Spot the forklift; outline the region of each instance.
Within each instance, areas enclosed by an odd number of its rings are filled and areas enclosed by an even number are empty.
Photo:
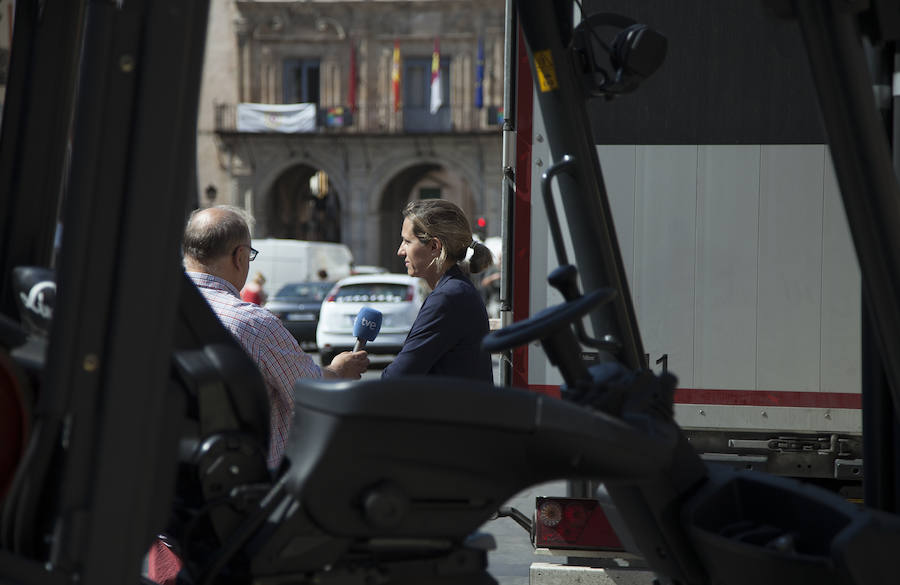
[[[665,56],[665,38],[648,27],[623,21],[612,43],[603,40],[590,14],[576,26],[572,1],[511,2],[533,74],[556,168],[543,180],[556,182],[570,223],[553,227],[559,267],[547,277],[565,302],[488,334],[482,346],[497,353],[538,342],[565,378],[561,401],[512,388],[433,378],[334,383],[297,381],[295,418],[282,467],[267,470],[268,405],[261,376],[183,273],[178,243],[187,213],[198,204],[192,164],[208,0],[22,0],[18,2],[0,144],[0,409],[3,457],[0,461],[0,583],[22,585],[142,583],[142,558],[161,533],[183,560],[179,583],[476,584],[492,584],[486,553],[496,544],[476,530],[512,495],[536,483],[567,478],[604,481],[629,540],[663,584],[882,583],[891,573],[900,543],[896,446],[900,385],[900,189],[885,124],[873,101],[868,49],[895,50],[900,36],[900,6],[889,0],[767,0],[774,17],[799,21],[863,278],[869,341],[864,347],[868,376],[863,391],[867,471],[865,505],[854,505],[833,493],[794,480],[708,464],[697,455],[672,417],[674,376],[647,368],[584,105],[588,97],[636,92]],[[563,228],[576,246],[571,262],[561,245]],[[602,359],[582,360],[581,346],[593,347]]]

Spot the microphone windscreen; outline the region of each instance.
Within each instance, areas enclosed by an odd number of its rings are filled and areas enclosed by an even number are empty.
[[[359,312],[354,323],[353,332],[354,337],[368,341],[374,340],[380,330],[382,324],[383,316],[380,311],[367,307],[363,307]]]

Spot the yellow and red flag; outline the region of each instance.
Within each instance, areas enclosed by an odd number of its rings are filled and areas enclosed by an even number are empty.
[[[401,63],[399,41],[395,41],[394,43],[392,69],[391,73],[394,107],[394,111],[396,112],[400,110],[401,103],[400,94],[400,80],[401,76],[400,71],[400,65]]]

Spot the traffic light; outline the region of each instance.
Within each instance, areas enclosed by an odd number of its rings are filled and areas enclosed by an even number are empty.
[[[487,228],[487,221],[484,216],[480,216],[476,219],[475,226],[475,232],[479,237],[482,241],[486,238]]]

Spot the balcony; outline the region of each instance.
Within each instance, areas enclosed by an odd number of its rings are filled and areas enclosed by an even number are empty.
[[[383,134],[452,133],[497,132],[502,124],[502,109],[498,106],[486,106],[478,109],[471,105],[456,107],[442,106],[435,114],[431,114],[427,107],[408,107],[395,111],[390,103],[358,106],[354,112],[344,105],[325,105],[317,107],[313,104],[296,104],[296,106],[307,106],[308,113],[302,122],[281,124],[275,119],[280,114],[273,114],[271,121],[265,120],[248,124],[245,117],[239,125],[237,104],[215,104],[215,131],[219,133],[239,133],[354,134]],[[276,108],[290,109],[290,106],[277,105]]]

